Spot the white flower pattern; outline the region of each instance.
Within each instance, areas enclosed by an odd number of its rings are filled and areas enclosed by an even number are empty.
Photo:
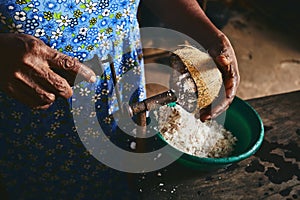
[[[68,15],[64,16],[63,15],[60,17],[61,18],[56,21],[58,24],[58,26],[68,26],[71,21],[72,20],[68,19]]]
[[[5,141],[7,145],[1,146],[0,157],[9,159],[0,162],[0,173],[3,183],[7,183],[7,190],[13,199],[18,199],[20,194],[25,199],[49,199],[54,195],[67,199],[118,199],[125,197],[126,190],[126,179],[116,172],[98,161],[91,155],[92,149],[88,151],[82,143],[77,132],[86,121],[101,125],[108,135],[104,137],[99,131],[86,126],[85,142],[99,137],[108,142],[112,140],[121,144],[128,145],[122,140],[118,141],[114,134],[117,126],[113,118],[109,115],[118,109],[111,73],[107,64],[105,64],[103,74],[97,76],[96,83],[81,82],[73,86],[73,97],[67,100],[59,98],[46,110],[32,110],[20,103],[0,92],[0,127],[1,131],[0,140]],[[82,62],[92,58],[95,54],[102,59],[107,58],[108,54],[112,54],[119,82],[122,82],[121,92],[135,88],[139,88],[138,93],[131,98],[143,100],[145,93],[144,88],[143,65],[136,55],[141,54],[141,45],[136,14],[138,1],[98,0],[49,0],[45,1],[29,0],[7,0],[1,2],[0,13],[0,32],[23,33],[33,35],[51,47]],[[123,80],[123,75],[130,70],[135,71],[129,81]],[[78,116],[83,116],[85,121],[76,123],[73,119]],[[129,101],[129,96],[123,95],[123,101]],[[115,193],[109,193],[109,188],[114,188]],[[102,177],[111,177],[109,182]],[[17,190],[23,186],[25,190]],[[100,153],[106,153],[102,148]],[[87,102],[81,104],[77,102]]]
[[[90,14],[95,11],[96,11],[96,6],[98,4],[91,1],[90,2],[85,4],[86,7],[85,12],[88,12]]]

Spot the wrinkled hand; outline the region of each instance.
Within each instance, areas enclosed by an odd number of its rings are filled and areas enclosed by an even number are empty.
[[[224,89],[222,87],[219,96],[211,105],[201,110],[200,111],[200,119],[203,121],[216,117],[226,110],[232,102],[236,94],[240,79],[237,60],[232,46],[230,42],[224,34],[220,34],[218,38],[219,38],[215,43],[208,48],[208,52],[212,58],[213,58],[222,74],[223,77]]]
[[[71,97],[72,93],[71,86],[78,75],[79,79],[85,80],[91,82],[95,82],[95,75],[93,71],[74,58],[65,55],[49,47],[40,40],[32,36],[21,34],[0,34],[0,89],[10,96],[26,104],[31,107],[41,109],[47,109],[55,100],[59,96],[65,98]]]

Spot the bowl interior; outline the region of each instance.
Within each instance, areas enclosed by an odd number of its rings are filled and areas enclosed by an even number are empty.
[[[252,154],[259,146],[263,138],[264,131],[263,130],[263,125],[262,121],[257,113],[247,104],[240,99],[236,98],[226,113],[225,123],[224,125],[227,130],[229,130],[237,137],[238,141],[234,151],[231,157],[240,156],[248,156],[248,154]]]
[[[225,113],[222,114],[217,120],[218,122],[223,124],[226,129],[232,132],[232,133],[238,140],[236,144],[235,149],[231,156],[222,158],[203,158],[184,153],[177,161],[189,167],[204,170],[211,170],[213,169],[227,166],[235,162],[237,162],[249,157],[255,153],[259,148],[263,140],[264,134],[263,124],[261,119],[257,112],[247,103],[236,96],[232,103]],[[161,135],[159,136],[163,139]]]

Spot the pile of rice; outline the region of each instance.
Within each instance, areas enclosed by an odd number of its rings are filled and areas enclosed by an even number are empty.
[[[172,146],[177,149],[188,154],[200,157],[211,157],[216,158],[229,156],[232,152],[237,141],[237,138],[233,136],[231,132],[224,129],[224,127],[213,120],[205,122],[202,122],[194,117],[194,114],[190,113],[185,110],[179,105],[172,107],[166,105],[159,108],[156,113],[156,117],[158,122],[158,127],[159,131],[167,142]]]

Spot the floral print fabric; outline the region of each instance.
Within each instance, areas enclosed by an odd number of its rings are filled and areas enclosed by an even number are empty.
[[[96,83],[81,82],[73,87],[74,93],[73,97],[67,101],[59,98],[47,111],[33,110],[0,92],[0,182],[6,189],[7,195],[13,199],[50,199],[54,198],[75,199],[122,199],[129,195],[126,174],[117,171],[105,166],[95,159],[84,147],[76,131],[78,123],[74,124],[73,116],[82,115],[87,121],[97,115],[95,123],[99,123],[112,140],[118,140],[116,132],[118,128],[114,119],[110,117],[118,108],[115,90],[109,65],[111,63],[101,63],[103,70],[98,74]],[[140,100],[145,97],[144,80],[139,31],[136,16],[138,1],[132,0],[0,0],[0,32],[30,34],[40,39],[53,48],[68,55],[76,58],[83,62],[97,57],[101,60],[107,59],[108,55],[112,56],[122,100],[124,102]],[[99,137],[98,132],[87,127],[85,132],[86,136]]]

